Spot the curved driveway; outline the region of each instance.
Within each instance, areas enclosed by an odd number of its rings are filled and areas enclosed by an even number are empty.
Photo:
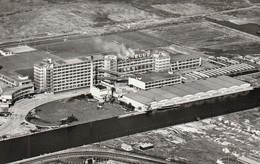
[[[29,111],[30,111],[36,107],[49,102],[62,99],[71,97],[83,94],[89,93],[89,89],[81,89],[83,90],[79,90],[66,92],[55,94],[48,94],[50,93],[45,94],[41,94],[35,95],[35,98],[27,99],[22,99],[16,102],[15,102],[14,106],[10,107],[9,111],[12,113],[12,114],[5,123],[0,126],[0,136],[7,134],[8,134],[13,130],[17,128],[25,119],[25,118]]]
[[[163,159],[153,157],[141,154],[137,154],[135,153],[122,151],[110,149],[94,148],[90,148],[87,150],[78,150],[74,151],[70,150],[67,152],[57,152],[49,154],[45,154],[40,156],[34,157],[20,161],[14,162],[14,164],[23,163],[23,164],[40,163],[45,162],[57,159],[72,157],[95,157],[100,158],[111,159],[134,164],[146,163],[153,164],[172,164],[181,163],[179,162],[173,162],[167,161]]]

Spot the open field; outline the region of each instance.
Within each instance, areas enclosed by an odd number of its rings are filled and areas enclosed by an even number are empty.
[[[230,57],[240,55],[244,56],[247,55],[260,54],[260,43],[258,42],[241,42],[243,43],[238,42],[238,43],[225,44],[219,45],[215,45],[204,48],[200,48],[200,52],[201,51],[205,53],[210,55],[223,56],[228,56]]]
[[[77,121],[72,123],[72,124],[76,124],[84,122],[88,122],[103,119],[109,118],[120,115],[125,113],[124,109],[118,105],[110,104],[106,103],[103,110],[97,110],[97,102],[89,102],[85,99],[74,99],[72,100],[66,99],[64,100],[56,101],[45,104],[36,108],[36,114],[40,119],[34,120],[36,119],[33,119],[29,122],[39,125],[59,125],[61,124],[60,120],[69,116],[73,115],[79,120]]]
[[[259,19],[260,11],[260,7],[258,6],[256,6],[247,10],[240,10],[236,11],[226,12],[223,14],[217,14],[213,16],[212,17],[212,18],[220,20],[224,20],[232,22],[236,24],[240,24],[253,23],[260,24],[260,17]]]
[[[191,3],[187,3],[181,4],[183,3],[179,3],[175,4],[168,4],[156,5],[152,5],[152,7],[168,12],[175,14],[179,14],[183,16],[197,15],[200,14],[208,14],[212,12],[214,12],[210,9],[206,9],[208,8],[195,4]]]
[[[129,48],[136,49],[140,48],[143,49],[147,49],[156,47],[165,46],[170,44],[169,42],[138,31],[134,31],[136,32],[129,32],[107,35],[106,35],[98,37],[93,37],[81,39],[73,40],[68,40],[64,42],[53,43],[36,46],[35,48],[43,50],[47,50],[54,54],[59,56],[63,58],[73,57],[85,55],[90,55],[99,53],[110,52],[117,52],[119,48],[123,45]]]
[[[235,41],[242,41],[245,39],[241,37],[234,35],[229,35],[225,33],[218,30],[213,29],[209,27],[207,22],[200,22],[196,23],[190,23],[163,27],[152,29],[144,30],[144,33],[145,32],[156,37],[161,38],[176,44],[183,45],[190,47],[200,47],[209,46],[217,44],[222,44],[229,43]]]
[[[202,164],[215,163],[219,159],[227,156],[248,155],[252,155],[260,157],[260,138],[259,119],[260,113],[259,109],[251,109],[251,110],[230,114],[200,121],[160,129],[132,135],[102,142],[100,144],[109,148],[117,149],[121,149],[121,144],[124,143],[130,145],[134,148],[134,152],[147,154],[156,157],[169,158],[181,161],[185,163],[198,163]],[[140,150],[139,145],[142,142],[146,142],[154,144],[154,148],[144,151]]]
[[[50,54],[43,51],[34,51],[32,52],[28,52],[15,55],[9,56],[0,57],[0,65],[7,69],[17,70],[33,68],[33,64],[39,62],[44,58],[52,57],[54,58],[58,58],[55,56]]]
[[[73,2],[69,1],[65,1],[59,2],[39,0],[35,1],[27,1],[23,0],[19,2],[14,2],[10,0],[0,0],[0,21],[2,25],[0,27],[0,39],[14,37],[21,38],[19,37],[42,36],[49,34],[59,34],[71,32],[85,32],[92,31],[96,26],[100,26],[123,22],[135,21],[154,18],[160,18],[154,14],[138,9],[128,4],[117,2],[116,3],[110,2],[102,3],[95,1],[80,1],[74,0]]]

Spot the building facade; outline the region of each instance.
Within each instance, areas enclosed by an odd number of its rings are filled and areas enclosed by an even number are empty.
[[[154,53],[153,51],[154,61],[154,69],[156,72],[165,71],[169,71],[170,69],[170,61],[171,59],[169,53],[168,53],[165,51],[155,51]]]
[[[28,76],[24,76],[14,71],[5,69],[1,69],[3,70],[0,70],[0,106],[1,108],[6,107],[11,107],[9,106],[15,102],[15,101],[19,99],[27,96],[34,93],[34,86],[31,80]]]
[[[8,88],[4,90],[0,96],[0,107],[4,108],[5,107],[9,107],[17,100],[21,98],[23,98],[29,95],[34,94],[34,86],[31,82],[31,84],[22,85],[17,87]]]
[[[180,54],[182,55],[175,55],[171,57],[171,71],[175,71],[179,70],[190,69],[198,67],[200,67],[202,63],[202,58],[200,56],[184,55]]]
[[[91,80],[91,56],[85,56],[76,58],[59,60],[53,61],[49,59],[44,60],[40,63],[34,65],[34,70],[35,86],[38,92],[45,92],[43,91],[52,92],[57,92],[86,87],[90,86]],[[97,55],[93,59],[93,64],[94,68],[93,77],[103,76],[103,73],[98,73],[97,69],[103,68],[104,64],[103,57]],[[94,79],[94,84],[98,83],[98,81]]]
[[[128,83],[129,85],[133,85],[136,88],[140,90],[148,90],[153,88],[157,88],[165,86],[168,86],[176,84],[180,84],[182,81],[182,77],[178,75],[166,73],[152,73],[148,74],[140,75],[137,77],[129,77]]]
[[[91,56],[84,56],[75,58],[54,60],[50,59],[46,59],[41,62],[34,65],[34,72],[35,86],[38,92],[58,92],[62,91],[90,86],[91,79],[95,79],[94,80],[93,84],[98,84],[99,80],[97,79],[105,79],[111,76],[110,78],[116,78],[116,76],[124,76],[145,74],[153,72],[164,72],[196,67],[201,65],[201,58],[197,56],[185,55],[171,55],[168,51],[161,49],[156,50],[137,50],[132,53],[128,56],[122,58],[122,55],[97,55],[93,56],[93,62],[94,68],[93,78],[91,78]],[[145,82],[145,87],[141,87],[140,89],[147,89],[164,85],[171,85],[180,82],[180,77],[175,76],[174,78],[170,79],[164,79],[163,81],[157,80],[159,81],[152,80],[148,82]],[[132,78],[131,81],[137,81]]]
[[[140,91],[132,93],[129,93],[123,96],[122,100],[127,103],[131,103],[134,107],[143,109],[144,110],[151,109],[155,109],[168,106],[171,106],[188,103],[223,96],[227,97],[228,96],[232,97],[238,94],[244,94],[253,89],[250,83],[245,82],[226,76],[218,76],[220,77],[203,79],[191,82],[158,88],[153,89],[144,91]]]

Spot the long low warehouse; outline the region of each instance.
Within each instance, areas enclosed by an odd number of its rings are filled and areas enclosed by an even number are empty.
[[[253,89],[250,84],[227,76],[220,76],[216,78],[209,78],[204,80],[200,80],[176,85],[163,87],[149,90],[145,91],[141,91],[134,93],[127,94],[123,96],[123,100],[127,103],[131,103],[134,107],[139,108],[146,110],[149,106],[153,109],[176,104],[182,104],[195,101],[216,97],[251,90]]]

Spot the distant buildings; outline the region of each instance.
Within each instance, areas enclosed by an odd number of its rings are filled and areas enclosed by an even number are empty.
[[[18,73],[11,70],[2,69],[1,71],[0,69],[0,107],[8,107],[16,100],[24,97],[34,93],[34,86],[32,82],[28,77],[29,76],[24,76]]]

